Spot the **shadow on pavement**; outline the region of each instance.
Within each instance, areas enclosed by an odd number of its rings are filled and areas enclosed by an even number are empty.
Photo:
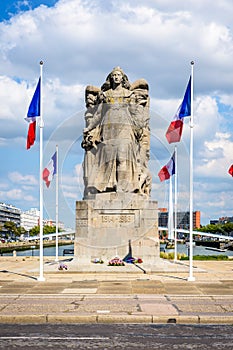
[[[160,275],[158,274],[157,276],[165,277],[173,279],[183,280],[187,280],[187,277],[181,277],[170,275],[164,275],[166,274]]]
[[[13,271],[4,270],[0,270],[0,273],[8,273],[17,275],[29,278],[34,280],[38,280],[36,279],[38,278],[24,274],[12,272]]]

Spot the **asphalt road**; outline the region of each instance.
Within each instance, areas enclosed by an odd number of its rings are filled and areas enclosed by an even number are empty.
[[[27,349],[41,350],[50,349],[55,350],[76,349],[89,350],[99,349],[103,350],[116,349],[149,349],[184,350],[188,349],[215,350],[232,350],[233,346],[233,338],[232,325],[188,325],[168,324],[164,325],[134,324],[68,324],[64,325],[58,324],[26,324],[22,325],[18,324],[1,324],[0,331],[0,349],[8,350],[19,349],[29,350]]]

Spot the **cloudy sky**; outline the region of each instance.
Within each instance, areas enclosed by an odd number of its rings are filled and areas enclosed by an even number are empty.
[[[157,200],[159,207],[168,207],[168,181],[161,183],[157,175],[161,167],[167,163],[174,149],[174,144],[168,145],[165,136],[165,132],[183,97],[191,70],[190,62],[194,59],[194,210],[201,210],[201,222],[204,226],[209,220],[225,216],[233,216],[233,180],[227,170],[233,162],[232,110],[233,106],[233,39],[232,16],[233,6],[231,0],[146,0],[142,1],[134,0],[29,0],[15,1],[5,0],[0,2],[0,126],[0,201],[12,204],[24,210],[34,207],[39,208],[39,131],[36,143],[30,150],[26,150],[27,123],[24,119],[40,74],[40,60],[44,60],[43,71],[44,156],[45,166],[55,150],[55,144],[59,145],[60,221],[73,228],[75,223],[75,201],[83,198],[82,169],[83,151],[80,145],[81,141],[85,110],[84,93],[86,85],[101,86],[109,72],[116,66],[121,66],[132,82],[140,78],[146,79],[150,87],[151,111],[151,156],[150,167],[153,177],[152,199]],[[189,210],[189,122],[186,118],[182,140],[178,145],[178,210]],[[50,189],[44,188],[45,216],[55,219],[55,180]]]

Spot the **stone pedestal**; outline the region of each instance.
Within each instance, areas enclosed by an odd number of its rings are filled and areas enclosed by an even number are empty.
[[[149,200],[145,195],[122,193],[102,193],[91,196],[87,199],[76,202],[76,229],[74,247],[74,256],[79,266],[90,266],[91,262],[94,258],[102,259],[107,268],[108,261],[117,256],[123,259],[129,251],[129,240],[131,243],[133,258],[142,258],[143,262],[143,266],[152,266],[158,262],[160,253],[158,231],[158,217],[157,202]]]

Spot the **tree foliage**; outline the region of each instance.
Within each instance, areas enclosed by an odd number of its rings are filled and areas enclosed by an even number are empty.
[[[217,234],[225,235],[229,235],[229,233],[233,232],[233,224],[232,222],[228,222],[224,224],[209,224],[205,226],[204,226],[197,230],[198,231],[203,232],[207,232]]]
[[[10,221],[8,221],[4,223],[4,227],[7,232],[9,236],[14,236],[16,237],[21,235],[19,234],[21,234],[19,229],[14,222]]]
[[[48,234],[57,232],[56,231],[56,227],[52,226],[45,225],[43,228],[43,234]],[[40,226],[36,226],[30,230],[29,233],[30,236],[34,236],[39,235],[40,231]]]

